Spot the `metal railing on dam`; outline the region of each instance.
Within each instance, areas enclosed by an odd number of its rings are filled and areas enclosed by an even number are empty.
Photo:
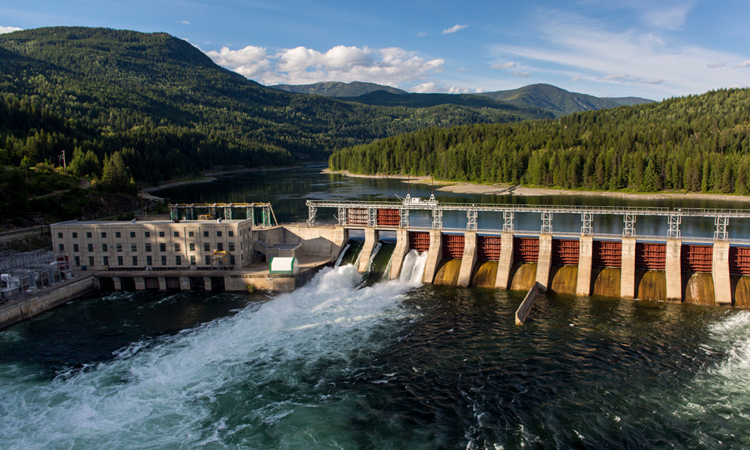
[[[519,213],[540,213],[542,225],[539,233],[552,234],[552,222],[554,214],[580,214],[582,223],[580,235],[594,235],[593,226],[594,216],[622,216],[624,225],[622,235],[608,235],[614,237],[630,237],[635,236],[636,217],[649,216],[667,217],[669,227],[666,238],[681,238],[680,225],[684,217],[713,218],[715,227],[713,240],[729,240],[727,228],[730,218],[750,219],[750,209],[692,208],[557,205],[450,203],[439,203],[434,197],[424,200],[407,196],[402,202],[373,202],[308,200],[306,204],[308,208],[308,225],[315,226],[318,209],[327,208],[337,209],[336,219],[341,226],[362,226],[382,228],[426,228],[411,226],[410,221],[410,213],[416,211],[428,211],[432,216],[431,229],[449,231],[443,225],[443,213],[450,211],[464,211],[467,217],[466,228],[452,230],[479,231],[477,220],[480,212],[502,213],[503,227],[484,231],[517,232],[514,223],[515,215]],[[707,238],[696,238],[706,242]],[[657,239],[661,236],[649,236]]]

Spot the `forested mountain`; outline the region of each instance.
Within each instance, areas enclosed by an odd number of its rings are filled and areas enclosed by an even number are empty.
[[[620,105],[629,106],[637,105],[647,103],[653,103],[653,100],[637,97],[603,97],[604,100],[608,100],[616,103]]]
[[[391,108],[362,105],[319,96],[298,95],[267,88],[220,67],[191,44],[163,33],[148,34],[99,28],[57,27],[21,31],[0,35],[0,164],[19,165],[25,156],[34,164],[49,160],[56,162],[63,151],[79,175],[101,176],[108,160],[114,159],[133,179],[154,182],[193,173],[216,165],[249,166],[290,165],[299,160],[326,158],[332,150],[423,128],[482,122],[509,122],[529,117],[509,111],[446,104],[429,108]]]
[[[519,183],[536,186],[606,190],[628,189],[653,192],[665,189],[750,194],[750,89],[715,90],[702,95],[671,99],[656,103],[571,114],[554,120],[525,121],[521,123],[461,126],[448,129],[428,129],[334,152],[329,161],[329,168],[363,174],[393,174],[434,175],[437,179],[493,183]]]
[[[503,91],[489,92],[478,94],[496,100],[522,106],[542,108],[553,112],[558,116],[577,112],[610,108],[615,108],[623,104],[612,99],[612,100],[579,93],[573,93],[548,84],[533,84],[518,89]]]
[[[293,93],[311,94],[332,97],[356,97],[378,91],[384,91],[393,94],[407,94],[406,91],[388,86],[372,83],[355,81],[350,83],[332,81],[322,82],[307,85],[287,85],[283,84],[270,86],[267,87]]]
[[[528,106],[523,106],[497,101],[473,94],[415,94],[397,95],[383,91],[377,91],[357,97],[341,97],[340,100],[361,103],[374,106],[400,106],[414,108],[427,108],[445,105],[456,105],[480,110],[485,109],[507,112],[527,119],[544,118],[554,118],[554,114],[547,110]]]

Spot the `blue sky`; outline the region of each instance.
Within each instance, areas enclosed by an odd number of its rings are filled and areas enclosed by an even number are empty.
[[[147,32],[166,32],[193,43],[219,64],[264,84],[306,84],[321,81],[369,81],[398,87],[413,92],[473,92],[512,89],[535,83],[549,83],[568,90],[600,96],[638,96],[656,99],[699,93],[718,88],[750,86],[750,0],[690,1],[675,0],[485,1],[464,2],[436,1],[388,1],[367,2],[335,1],[307,2],[292,0],[269,1],[141,0],[115,1],[70,0],[4,0],[0,5],[0,31],[63,25],[98,26]]]

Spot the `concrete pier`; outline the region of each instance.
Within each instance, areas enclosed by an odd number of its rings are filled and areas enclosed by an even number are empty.
[[[468,287],[471,281],[471,277],[474,265],[477,260],[477,250],[476,246],[477,242],[477,232],[469,231],[464,234],[464,250],[459,274],[458,285],[464,287]]]
[[[680,303],[682,300],[682,280],[681,257],[681,250],[682,244],[681,240],[673,239],[668,239],[666,246],[666,293],[667,301]]]
[[[636,249],[636,238],[622,238],[621,257],[621,290],[620,295],[622,298],[633,299],[635,296],[635,271]]]
[[[713,246],[712,263],[712,273],[714,284],[715,299],[716,304],[732,306],[732,294],[729,267],[729,251],[730,247],[729,242],[715,242]]]
[[[539,251],[538,260],[536,281],[538,284],[538,289],[542,292],[546,292],[548,288],[552,257],[552,235],[546,234],[541,234],[539,237]]]
[[[581,296],[590,296],[591,292],[591,278],[593,249],[593,236],[581,236],[579,243],[579,259],[576,295]]]
[[[396,231],[397,237],[397,242],[393,253],[391,265],[391,270],[389,275],[389,279],[393,280],[399,277],[405,256],[409,251],[409,233],[407,229],[400,229]]]
[[[423,283],[428,284],[432,284],[439,264],[442,259],[442,232],[438,230],[432,230],[430,233],[430,245],[425,266],[423,278]]]
[[[510,281],[510,276],[513,264],[513,254],[514,250],[513,241],[513,233],[501,233],[501,251],[496,278],[495,287],[499,289],[506,290],[508,289]]]
[[[360,273],[364,273],[367,269],[368,264],[371,256],[377,244],[379,238],[379,234],[377,230],[373,228],[365,228],[365,242],[360,254],[358,268],[357,268]]]
[[[146,289],[145,284],[145,278],[141,276],[142,277],[134,277],[135,285],[135,289],[138,290],[144,290]]]

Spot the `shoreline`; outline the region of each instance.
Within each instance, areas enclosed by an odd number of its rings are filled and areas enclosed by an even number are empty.
[[[142,189],[142,192],[147,193],[184,185],[192,184],[209,183],[215,181],[221,176],[240,173],[257,172],[266,172],[281,171],[302,168],[305,166],[289,166],[291,167],[271,168],[247,168],[227,171],[213,172],[205,172],[203,178],[179,181],[166,181],[159,185]]]
[[[600,196],[636,200],[656,200],[679,199],[750,202],[750,196],[744,196],[724,194],[698,193],[693,192],[685,193],[671,193],[667,192],[655,193],[641,193],[598,191],[584,191],[548,188],[525,187],[520,185],[485,185],[466,182],[439,181],[435,179],[434,184],[439,186],[438,191],[463,194],[500,195],[533,196]],[[432,181],[430,176],[380,175],[370,175],[352,174],[347,171],[335,171],[326,168],[321,173],[336,174],[352,177],[367,178],[386,178],[402,180],[409,183],[420,184],[430,184]]]

